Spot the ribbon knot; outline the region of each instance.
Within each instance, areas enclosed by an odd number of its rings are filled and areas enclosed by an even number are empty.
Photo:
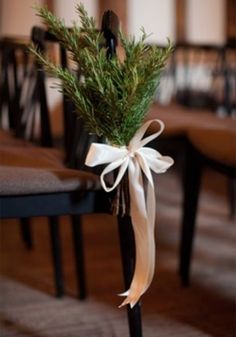
[[[117,187],[128,169],[130,201],[130,214],[133,226],[135,239],[136,253],[135,269],[132,281],[129,289],[120,296],[127,296],[120,307],[129,303],[131,308],[136,304],[141,296],[148,288],[153,278],[155,266],[155,243],[154,236],[155,216],[156,212],[155,207],[155,195],[154,184],[151,171],[158,173],[164,173],[174,162],[172,158],[167,156],[162,156],[157,150],[144,146],[159,136],[162,132],[164,128],[164,124],[161,120],[155,119],[147,122],[142,126],[137,131],[127,147],[126,146],[118,147],[106,144],[92,143],[86,158],[85,164],[92,167],[103,164],[108,164],[103,171],[100,178],[102,186],[108,193]],[[117,176],[112,186],[107,186],[105,180],[105,175],[119,168]],[[154,122],[159,124],[160,128],[157,132],[143,139],[143,137],[149,126]],[[144,191],[143,174],[146,176],[148,182],[146,196]]]
[[[135,152],[134,152],[130,150],[129,151],[129,156],[130,158],[134,158],[135,156]]]

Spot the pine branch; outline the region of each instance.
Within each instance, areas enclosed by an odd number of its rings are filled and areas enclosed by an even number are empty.
[[[37,8],[37,12],[49,29],[66,49],[70,51],[72,59],[78,64],[83,81],[79,80],[76,74],[54,65],[32,45],[30,50],[44,67],[47,72],[60,79],[59,87],[74,103],[78,114],[84,118],[90,131],[104,137],[111,143],[118,145],[126,145],[140,126],[151,103],[158,85],[161,73],[172,50],[170,41],[166,49],[161,49],[156,46],[148,46],[145,42],[147,35],[143,29],[141,38],[138,42],[133,38],[127,38],[120,32],[119,37],[126,56],[123,63],[117,58],[107,59],[102,34],[96,29],[94,19],[89,17],[84,7],[80,4],[76,7],[81,23],[81,28],[74,24],[72,28],[68,29],[62,20],[56,17],[45,7]]]

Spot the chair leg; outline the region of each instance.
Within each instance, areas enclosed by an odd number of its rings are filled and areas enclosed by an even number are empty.
[[[30,219],[28,218],[21,218],[20,221],[20,225],[21,235],[22,239],[25,244],[26,248],[30,250],[33,246],[32,234],[31,229]]]
[[[123,216],[125,217],[118,216],[118,222],[120,242],[121,254],[123,271],[125,288],[127,290],[130,285],[132,278],[134,270],[135,258],[135,248],[134,237],[131,220],[130,216]],[[142,337],[142,329],[141,310],[141,306],[138,302],[132,309],[127,305],[128,321],[129,327],[130,337]]]
[[[80,300],[84,300],[87,296],[86,282],[85,271],[84,255],[83,234],[82,229],[81,216],[76,215],[72,215],[71,218],[72,226],[72,230],[74,245],[75,266],[76,270],[76,277],[77,285],[78,297]]]
[[[193,241],[195,229],[196,215],[198,204],[198,200],[201,180],[202,170],[202,162],[200,157],[189,143],[186,159],[185,171],[184,186],[184,190],[183,211],[180,248],[180,253],[179,270],[181,281],[184,286],[189,286],[190,269],[192,252]]]
[[[230,218],[232,218],[233,219],[236,213],[236,180],[234,179],[228,178],[228,192],[229,200],[230,214]]]
[[[64,294],[64,282],[62,266],[61,250],[61,246],[59,228],[58,217],[52,216],[50,217],[49,218],[49,225],[50,233],[51,245],[53,262],[54,270],[54,276],[56,292],[56,297],[62,297]]]

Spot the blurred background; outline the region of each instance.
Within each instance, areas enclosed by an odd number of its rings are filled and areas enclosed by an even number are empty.
[[[102,13],[108,8],[114,10],[120,18],[122,24],[122,28],[129,34],[139,35],[139,30],[141,26],[145,27],[147,33],[154,33],[150,36],[149,41],[164,44],[168,36],[173,41],[186,41],[194,43],[219,44],[223,44],[230,38],[235,37],[236,32],[235,21],[235,0],[168,0],[164,1],[158,0],[149,0],[145,1],[137,0],[85,0],[81,2],[84,3],[90,15],[96,17],[99,26]],[[39,23],[32,7],[34,3],[45,4],[57,15],[63,18],[68,26],[76,17],[74,9],[76,1],[68,0],[44,0],[38,1],[24,0],[20,1],[14,0],[1,0],[0,7],[1,5],[0,35],[4,36],[8,35],[29,36],[31,26]]]
[[[141,26],[149,35],[147,42],[164,48],[169,37],[175,48],[161,77],[154,103],[147,115],[147,119],[160,118],[166,123],[165,131],[153,146],[163,154],[170,154],[175,160],[175,165],[166,174],[155,177],[157,200],[157,219],[156,224],[157,260],[155,277],[149,291],[143,297],[144,337],[236,337],[235,305],[236,283],[236,231],[236,74],[236,0],[82,0],[90,15],[95,17],[99,29],[104,10],[113,10],[119,17],[123,31],[130,35],[139,36]],[[80,285],[77,256],[74,249],[75,236],[68,216],[61,217],[56,232],[57,244],[55,249],[55,238],[46,218],[35,218],[20,224],[19,219],[2,220],[0,228],[0,336],[5,337],[55,337],[78,336],[125,337],[129,335],[125,311],[115,309],[120,300],[116,295],[123,290],[118,234],[116,219],[108,215],[88,215],[81,219],[84,244],[85,285],[89,295],[87,301],[79,301],[75,298],[80,296]],[[26,147],[41,143],[40,124],[42,115],[40,85],[46,87],[46,101],[43,95],[43,108],[49,117],[52,133],[44,144],[52,146],[59,152],[60,164],[81,169],[87,144],[74,137],[81,129],[84,138],[83,125],[72,115],[72,129],[65,129],[65,114],[62,95],[50,87],[56,80],[44,73],[43,84],[38,71],[39,66],[28,52],[28,44],[31,38],[31,27],[42,24],[35,14],[33,4],[46,5],[55,14],[64,19],[68,27],[77,17],[75,10],[76,0],[0,0],[0,168],[10,165],[20,166],[14,159],[12,153],[25,165],[23,155]],[[63,145],[69,131],[76,140],[76,153],[68,154]],[[44,51],[55,56],[56,51],[51,42],[46,41]],[[34,154],[29,161],[32,168],[40,159]]]
[[[111,9],[118,15],[122,29],[128,34],[138,38],[140,34],[140,28],[143,26],[149,35],[147,42],[151,44],[157,44],[163,48],[167,43],[168,37],[176,48],[176,54],[171,61],[167,71],[163,75],[157,97],[160,104],[169,104],[176,94],[176,90],[183,89],[189,85],[193,90],[213,94],[218,101],[227,100],[222,92],[227,85],[222,80],[224,63],[229,61],[223,61],[220,49],[228,45],[235,45],[236,33],[236,5],[234,0],[151,0],[145,1],[123,0],[119,1],[113,0],[83,0],[84,4],[89,14],[96,19],[97,27],[101,27],[101,18],[105,10]],[[41,25],[40,19],[35,15],[34,4],[45,5],[54,13],[65,20],[66,25],[70,26],[74,20],[79,20],[75,10],[76,1],[67,0],[24,0],[20,1],[14,0],[1,0],[0,7],[0,38],[18,38],[30,41],[31,29],[34,25]],[[54,91],[50,91],[50,78],[48,88],[50,92],[49,103],[53,110],[58,101],[58,94]],[[234,72],[230,78],[231,86],[229,95],[231,102],[235,102],[235,89]],[[225,108],[218,104],[215,108],[219,114],[226,115]],[[52,126],[60,135],[62,126],[60,121]],[[231,52],[227,53],[226,58],[234,65],[235,60]],[[173,65],[174,57],[179,60],[177,67]],[[186,48],[182,48],[180,44],[187,44]],[[173,71],[175,67],[174,74],[175,79],[173,82]],[[212,49],[206,52],[205,47]],[[185,49],[189,49],[185,56]],[[217,74],[218,69],[222,75]],[[191,48],[195,46],[195,51]],[[188,67],[187,63],[192,65]],[[231,115],[235,112],[231,111]]]

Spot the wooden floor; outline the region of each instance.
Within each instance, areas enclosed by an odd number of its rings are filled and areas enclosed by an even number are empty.
[[[235,296],[236,292],[235,241],[235,220],[229,220],[225,179],[221,176],[208,172],[204,179],[204,189],[201,198],[192,275],[192,286],[188,289],[183,289],[180,284],[177,272],[181,208],[182,196],[178,177],[175,172],[171,172],[156,179],[157,189],[157,262],[156,274],[150,289],[143,297],[143,307],[144,321],[146,325],[158,322],[157,315],[161,315],[167,319],[189,328],[190,333],[178,334],[173,332],[170,336],[200,336],[235,337]],[[95,301],[106,305],[115,310],[120,303],[120,298],[116,295],[123,291],[123,287],[116,221],[112,216],[99,215],[83,217],[88,291],[91,299]],[[11,280],[52,295],[54,294],[52,267],[47,219],[39,218],[33,220],[32,225],[34,241],[34,248],[30,252],[25,248],[20,237],[18,221],[14,220],[1,221],[1,247],[0,266],[1,274]],[[70,225],[67,217],[62,217],[60,226],[63,248],[63,262],[67,295],[76,297],[76,287]],[[168,335],[161,332],[147,337],[158,336],[163,337]]]

